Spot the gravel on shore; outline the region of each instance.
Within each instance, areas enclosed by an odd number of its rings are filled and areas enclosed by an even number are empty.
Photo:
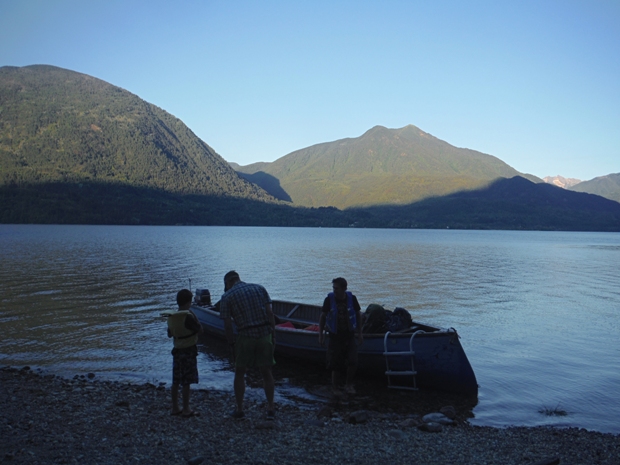
[[[191,405],[198,416],[187,418],[170,415],[170,390],[162,386],[128,384],[90,379],[87,375],[70,379],[36,373],[26,367],[21,369],[6,367],[0,369],[0,462],[20,464],[242,464],[296,464],[319,463],[360,464],[545,464],[620,464],[620,436],[593,432],[575,428],[517,427],[503,429],[471,426],[457,415],[456,425],[444,426],[439,433],[419,429],[420,415],[367,410],[360,413],[359,405],[329,407],[324,404],[304,409],[294,405],[278,405],[275,421],[267,421],[265,404],[256,400],[246,402],[246,419],[236,420],[228,416],[233,406],[232,393],[208,390],[192,390]]]

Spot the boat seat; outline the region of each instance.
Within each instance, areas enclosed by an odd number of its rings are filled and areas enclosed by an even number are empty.
[[[298,304],[293,307],[293,308],[286,316],[286,318],[290,318],[293,314],[300,306],[299,304]]]
[[[391,332],[394,333],[406,333],[416,329],[410,327],[409,328],[405,328]]]

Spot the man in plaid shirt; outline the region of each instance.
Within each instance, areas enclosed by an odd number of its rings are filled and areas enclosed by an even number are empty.
[[[258,367],[263,377],[264,389],[268,404],[267,419],[275,420],[274,397],[274,381],[272,373],[272,367],[275,363],[273,356],[275,344],[275,321],[271,306],[271,300],[265,288],[261,285],[242,282],[237,271],[230,271],[224,276],[225,290],[220,302],[220,316],[224,321],[225,330],[227,339],[233,349],[235,367],[234,388],[236,403],[236,408],[231,415],[235,418],[244,418],[243,403],[245,388],[245,375],[247,368]],[[233,319],[238,333],[235,338],[232,321]]]

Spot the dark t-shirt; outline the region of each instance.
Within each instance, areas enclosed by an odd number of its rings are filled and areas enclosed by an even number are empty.
[[[338,334],[350,331],[349,326],[348,319],[349,319],[347,307],[347,296],[342,300],[336,299],[336,304],[338,309],[337,320],[337,330]],[[331,309],[331,300],[329,296],[327,296],[324,301],[322,308],[322,312],[327,315]],[[356,312],[358,317],[360,312],[361,308],[355,295],[352,295],[353,307]],[[358,326],[361,321],[357,321]]]

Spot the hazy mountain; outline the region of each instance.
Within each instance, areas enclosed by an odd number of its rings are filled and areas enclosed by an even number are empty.
[[[565,189],[571,188],[573,186],[583,181],[573,178],[565,178],[559,175],[555,176],[547,176],[542,179],[546,183],[552,184]]]
[[[581,182],[571,187],[571,190],[579,192],[585,192],[598,195],[615,201],[620,203],[620,173],[616,173],[594,178],[591,180]]]
[[[68,185],[91,184],[113,188],[128,186],[182,194],[194,194],[274,201],[265,191],[243,179],[210,147],[196,136],[181,120],[127,91],[90,76],[52,66],[37,65],[24,67],[0,67],[0,186],[16,188],[27,186],[56,185],[54,191]]]
[[[509,178],[520,174],[536,182],[543,182],[536,177],[520,173],[496,157],[472,150],[455,147],[409,124],[402,129],[390,129],[380,126],[375,126],[360,137],[319,144],[293,152],[271,163],[258,163],[236,168],[245,178],[259,185],[279,199],[290,201],[295,205],[312,206],[334,206],[341,208],[387,204],[406,204],[430,197],[444,195],[463,190],[479,188],[500,177]]]

